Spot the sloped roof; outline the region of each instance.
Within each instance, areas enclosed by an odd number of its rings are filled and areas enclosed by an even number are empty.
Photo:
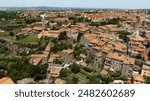
[[[4,77],[0,79],[0,84],[14,84],[13,80],[11,78],[7,77]]]

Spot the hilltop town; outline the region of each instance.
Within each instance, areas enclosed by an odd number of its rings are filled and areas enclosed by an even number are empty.
[[[51,11],[47,10],[25,10],[9,11],[0,11],[0,85],[5,83],[10,84],[80,84],[150,84],[150,11],[146,10],[55,10]]]

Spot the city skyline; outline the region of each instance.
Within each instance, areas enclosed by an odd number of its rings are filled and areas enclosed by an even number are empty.
[[[146,0],[135,0],[137,1],[133,0],[132,1],[128,0],[104,0],[106,1],[102,0],[81,0],[83,1],[77,0],[56,0],[58,1],[54,0],[10,0],[12,1],[8,0],[4,0],[6,1],[0,1],[0,7],[37,7],[41,6],[54,7],[73,7],[90,8],[111,8],[128,9],[150,9],[150,5],[149,7],[150,1]]]

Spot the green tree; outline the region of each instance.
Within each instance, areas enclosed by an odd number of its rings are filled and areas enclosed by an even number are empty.
[[[11,36],[14,36],[14,32],[9,32],[10,37]]]
[[[58,37],[58,40],[66,40],[67,38],[67,32],[65,31],[62,32],[61,31]]]
[[[128,41],[128,39],[127,35],[128,35],[132,34],[126,31],[120,31],[119,33],[118,31],[119,37],[119,38],[126,42]]]
[[[70,65],[70,67],[73,73],[76,73],[80,72],[80,66],[76,63],[74,63]]]
[[[42,79],[42,76],[41,75],[36,73],[34,76],[34,81],[38,81]]]
[[[94,69],[95,68],[91,66],[88,66],[84,67],[85,71],[90,72],[92,72]]]
[[[109,73],[110,77],[111,77],[115,80],[119,80],[122,79],[120,80],[124,79],[121,77],[121,71],[117,71],[115,72],[111,72]]]
[[[148,84],[150,84],[150,77],[143,77],[145,78],[145,82]]]
[[[78,78],[72,75],[69,75],[66,79],[67,84],[77,84],[78,82]]]
[[[62,64],[63,62],[63,60],[59,59],[55,59],[54,62],[56,64]]]
[[[80,42],[80,40],[83,35],[83,33],[79,33],[77,38],[77,42]]]
[[[65,78],[72,73],[71,72],[70,70],[66,68],[62,68],[59,75],[60,77]]]
[[[93,75],[89,78],[88,84],[99,84],[100,80],[101,79],[97,76]]]
[[[62,51],[63,49],[67,49],[70,48],[71,49],[72,48],[72,44],[71,44],[67,42],[61,42],[59,43],[54,43],[54,46],[51,47],[51,52],[56,53]]]
[[[107,21],[107,25],[108,24],[118,25],[119,23],[119,18],[111,18],[113,19],[108,19]]]
[[[87,58],[86,61],[86,63],[92,63],[93,62],[92,58]]]
[[[0,71],[0,78],[7,76],[5,75],[7,74],[3,71]]]

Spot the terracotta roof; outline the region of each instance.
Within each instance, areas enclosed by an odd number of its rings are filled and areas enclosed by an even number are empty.
[[[50,54],[50,58],[49,58],[48,62],[53,62],[55,60],[53,59],[60,58],[61,58],[61,54]]]
[[[52,45],[48,44],[45,49],[45,51],[50,51],[51,46]]]
[[[88,40],[92,43],[97,44],[99,41],[97,38],[96,39]]]
[[[31,56],[30,63],[34,65],[38,65],[42,60],[43,59],[47,59],[48,58],[48,54],[32,54]]]
[[[141,43],[139,42],[133,41],[129,41],[130,44],[141,45]]]
[[[104,33],[106,34],[102,33],[98,36],[102,38],[106,38],[109,39],[110,38],[110,34],[106,33]]]
[[[97,50],[98,51],[102,49],[99,47],[95,47],[93,48]]]
[[[54,67],[50,67],[49,66],[48,71],[50,71],[51,74],[59,74],[61,69],[62,68]]]
[[[55,84],[65,84],[66,82],[66,81],[58,78],[58,79],[55,80]]]
[[[145,38],[143,38],[140,36],[136,36],[131,40],[138,41],[145,41]]]
[[[34,58],[32,62],[33,65],[38,65],[42,60],[42,58]]]
[[[109,30],[113,32],[120,31],[124,30],[123,29],[119,27],[117,26],[119,25],[105,25],[108,29]]]
[[[132,64],[132,66],[135,62],[135,59],[127,57],[125,57],[123,61],[124,64]]]
[[[80,54],[81,59],[82,58],[86,58],[86,55],[84,54]]]
[[[63,31],[64,30],[49,30],[47,31],[43,31],[38,34],[38,38],[41,38],[42,36],[45,37],[58,37],[59,33]]]
[[[147,61],[150,57],[148,55],[144,54],[144,60]]]
[[[62,53],[66,53],[69,54],[73,53],[73,50],[71,49],[66,49],[62,50]]]
[[[57,22],[63,22],[68,19],[65,18],[55,18],[54,21]]]
[[[59,58],[61,57],[61,54],[50,54],[50,57]]]
[[[37,30],[43,30],[43,28],[41,27],[35,27],[32,29]]]
[[[125,57],[125,56],[121,54],[115,53],[110,52],[109,54],[108,52],[107,58],[118,60],[123,61]]]
[[[136,46],[132,46],[130,47],[136,51],[140,52],[144,52],[145,50],[145,46],[137,46],[139,47]]]
[[[107,53],[108,52],[111,50],[111,47],[107,46],[103,46],[105,47],[101,48],[101,50]]]
[[[127,46],[125,44],[118,42],[116,42],[114,43],[115,47],[114,49],[118,51],[125,52],[127,52]]]
[[[105,45],[106,42],[102,41],[101,41],[97,43],[98,46],[102,46]]]
[[[4,77],[0,79],[0,84],[14,84],[13,80],[11,78],[7,77]]]
[[[47,58],[49,56],[46,54],[31,54],[31,58]]]
[[[84,32],[88,30],[89,28],[85,26],[80,28],[79,27],[79,31]]]
[[[140,75],[139,74],[135,74],[134,76],[133,74],[133,79],[134,81],[145,82],[144,78]]]
[[[90,41],[96,38],[98,36],[95,34],[88,34],[84,35],[84,38],[88,41]]]

